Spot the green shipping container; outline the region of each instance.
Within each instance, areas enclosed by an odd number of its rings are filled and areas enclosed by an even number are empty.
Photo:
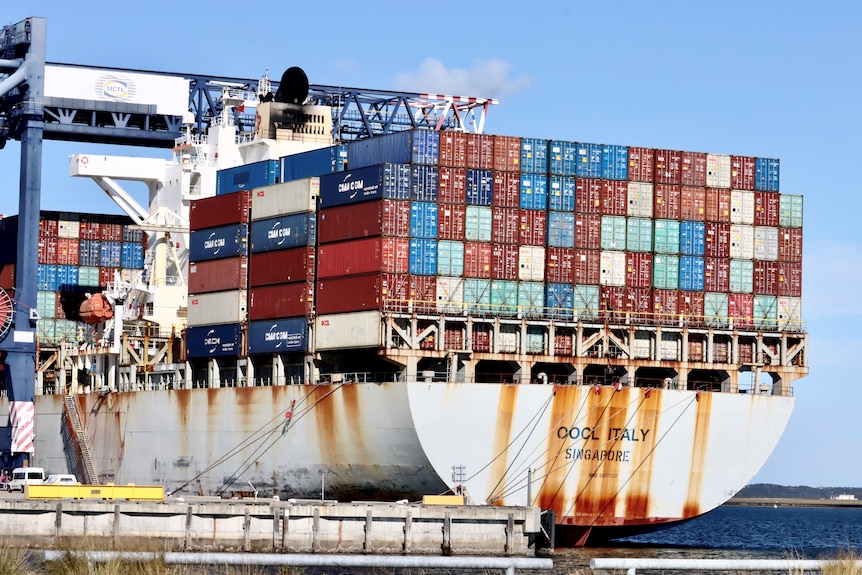
[[[505,280],[491,280],[491,307],[493,312],[502,315],[514,315],[517,313],[518,301],[518,287],[517,282]]]
[[[779,199],[779,227],[800,228],[803,226],[803,197],[800,195],[780,194]]]
[[[518,304],[520,313],[525,317],[539,317],[543,315],[544,309],[544,300],[545,284],[541,282],[529,282],[523,281],[518,283]]]
[[[622,216],[602,216],[601,221],[601,248],[604,250],[625,250],[626,242],[626,218]]]
[[[632,252],[652,252],[652,247],[653,231],[652,220],[644,218],[628,218],[627,225],[626,250]]]
[[[660,219],[655,221],[654,232],[654,249],[655,253],[672,254],[678,254],[680,243],[680,222],[675,220]]]
[[[56,342],[55,333],[56,323],[56,319],[40,319],[37,323],[37,336],[39,339],[40,343],[52,343]]]
[[[760,330],[773,330],[777,328],[778,310],[777,297],[768,295],[755,295],[753,305],[754,327]]]
[[[81,266],[78,272],[78,286],[99,286],[99,267]]]
[[[480,279],[468,278],[464,280],[463,295],[464,307],[467,313],[489,313],[491,310],[491,288],[489,279]]]
[[[467,241],[491,242],[492,220],[492,208],[485,206],[467,206],[465,217],[465,237]]]
[[[589,285],[575,284],[573,294],[573,298],[574,320],[590,321],[598,319],[600,306],[599,287],[595,285]]]
[[[679,256],[674,255],[656,254],[653,258],[653,280],[652,287],[659,289],[679,289]]]
[[[460,277],[464,275],[464,246],[463,242],[453,241],[439,241],[437,251],[437,274],[443,276],[449,276]]]
[[[731,259],[729,271],[729,283],[730,291],[734,293],[753,293],[753,260]]]
[[[529,354],[542,354],[544,351],[544,335],[541,326],[528,326],[526,336],[526,352]]]
[[[52,319],[56,317],[56,311],[57,303],[56,292],[52,291],[37,291],[36,309],[40,319]]]
[[[728,293],[708,292],[704,294],[704,314],[706,323],[709,327],[724,328],[728,326]]]

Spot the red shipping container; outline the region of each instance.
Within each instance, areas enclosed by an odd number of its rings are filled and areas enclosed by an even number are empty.
[[[317,227],[318,239],[320,244],[377,236],[402,237],[409,237],[410,225],[410,202],[405,200],[395,200],[384,199],[376,201],[364,202],[329,208],[320,211]]]
[[[704,221],[706,209],[705,200],[705,188],[701,187],[682,186],[680,189],[680,220]]]
[[[652,280],[652,253],[630,252],[626,254],[626,286],[632,288],[650,288]]]
[[[437,292],[437,280],[436,276],[428,276],[410,275],[410,290],[409,297],[411,301],[413,310],[417,313],[437,313]]]
[[[800,263],[802,260],[802,228],[779,228],[778,233],[778,261]]]
[[[0,289],[9,290],[15,289],[15,274],[16,264],[12,262],[8,263],[0,264]]]
[[[679,291],[670,289],[653,289],[652,296],[653,316],[658,324],[669,326],[679,324]]]
[[[516,208],[492,207],[492,231],[491,238],[493,243],[502,243],[517,244],[519,241],[519,230],[521,222],[520,217],[520,210]]]
[[[465,277],[490,279],[491,275],[491,268],[492,248],[491,244],[475,242],[466,242],[464,253],[464,271]]]
[[[519,243],[523,245],[542,246],[546,245],[546,233],[547,215],[546,211],[521,209],[520,212],[520,220]]]
[[[777,262],[778,274],[778,278],[777,295],[781,296],[802,297],[802,267],[801,263],[782,262]]]
[[[508,172],[520,172],[521,138],[519,137],[497,135],[493,137],[493,154],[494,158],[493,169],[497,171]]]
[[[646,182],[654,182],[654,150],[651,148],[635,147],[628,147],[628,168],[627,175],[629,181]]]
[[[704,338],[695,334],[689,336],[688,353],[688,360],[694,362],[704,362]]]
[[[412,310],[411,281],[411,277],[406,274],[380,274],[380,295],[384,303],[385,310],[406,312]]]
[[[291,283],[303,281],[315,281],[315,248],[300,247],[283,250],[251,254],[249,264],[249,287],[256,287],[285,283]]]
[[[752,294],[732,293],[728,295],[728,317],[732,328],[739,329],[753,329],[754,296]]]
[[[653,202],[654,200],[654,217],[657,219],[662,219],[679,220],[681,209],[681,190],[680,186],[669,184],[656,184],[654,187]]]
[[[519,268],[519,246],[510,244],[496,244],[492,247],[491,260],[491,278],[502,280],[517,280]]]
[[[464,204],[466,201],[466,169],[462,168],[448,167],[440,167],[438,177],[438,201],[448,203]],[[441,133],[441,141],[444,139]]]
[[[55,295],[55,313],[54,317],[57,319],[67,319],[67,317],[63,303],[63,294],[56,292]],[[74,294],[69,294],[70,297]]]
[[[78,235],[79,239],[88,240],[97,240],[101,237],[100,222],[96,220],[96,216],[82,215],[79,224],[79,233]]]
[[[438,239],[443,240],[463,241],[465,238],[466,204],[458,204],[440,203],[438,206]]]
[[[593,250],[597,250],[601,248],[601,216],[597,214],[575,214],[575,232],[574,247]]]
[[[554,354],[558,356],[569,356],[573,355],[574,349],[574,335],[572,331],[559,328],[556,328],[554,335]]]
[[[606,321],[615,322],[624,322],[627,318],[631,318],[630,314],[631,308],[629,300],[627,288],[619,286],[600,286],[600,317]]]
[[[699,327],[705,325],[704,308],[705,292],[689,291],[679,291],[679,299],[678,310],[682,317],[681,319],[682,325],[690,327]]]
[[[780,194],[777,192],[755,192],[754,197],[754,221],[756,226],[766,226],[777,227],[779,224],[779,214]]]
[[[115,277],[115,272],[119,272],[119,268],[109,267],[99,267],[99,286],[105,286],[109,283],[114,283]]]
[[[195,263],[190,263],[188,269],[188,293],[197,294],[235,290],[245,290],[248,286],[249,258],[245,256],[211,260]]]
[[[681,184],[681,156],[682,152],[675,150],[655,149],[655,183]]]
[[[626,181],[612,180],[601,180],[601,214],[606,215],[623,216],[627,216],[628,188],[628,184]]]
[[[755,343],[748,341],[741,341],[738,346],[738,359],[739,363],[753,363],[754,361]],[[735,323],[733,327],[737,327]],[[745,330],[749,328],[741,328]]]
[[[314,282],[295,282],[297,283],[282,284],[253,288],[248,291],[248,321],[302,316],[306,317],[312,315],[314,308],[313,302]],[[324,313],[337,313],[335,312],[320,312]]]
[[[488,134],[466,133],[466,160],[465,167],[471,169],[477,169],[492,170],[494,167],[494,141],[493,136]]]
[[[490,352],[491,334],[492,325],[485,323],[474,323],[472,326],[472,351],[477,352]]]
[[[707,257],[730,258],[730,224],[709,222],[705,223],[705,251],[704,255]],[[717,290],[721,292],[726,290]],[[706,290],[709,291],[717,291],[715,290]]]
[[[440,131],[439,154],[439,166],[463,168],[466,166],[467,148],[467,134],[464,132]]]
[[[58,238],[57,243],[56,264],[69,265],[77,266],[79,262],[79,240],[67,238]]]
[[[706,203],[706,221],[710,222],[727,223],[731,222],[730,216],[731,208],[730,202],[731,192],[729,189],[715,188],[707,188],[705,193]]]
[[[405,238],[382,237],[384,238],[367,238],[334,243],[319,246],[317,261],[317,275],[318,279],[375,273],[407,273],[409,269],[410,240]]]
[[[51,238],[56,238],[58,235],[58,226],[59,222],[55,219],[39,219],[39,234],[40,238],[44,237]]]
[[[755,294],[764,295],[778,295],[779,273],[779,265],[776,261],[754,260],[753,271],[753,290]]]
[[[653,324],[652,290],[648,287],[644,288],[635,288],[627,287],[628,310],[630,313],[629,317],[631,322],[639,324]]]
[[[105,241],[122,241],[123,233],[123,226],[115,221],[105,221],[100,226],[100,240]]]
[[[730,259],[723,257],[706,257],[704,260],[704,291],[711,292],[728,292],[730,288]]]
[[[601,180],[590,178],[576,178],[575,183],[575,213],[601,213],[602,203],[602,189]]]
[[[600,280],[600,272],[601,250],[582,250],[574,249],[573,268],[573,284],[579,284],[598,285]]]
[[[739,190],[755,190],[756,176],[756,158],[744,156],[731,156],[731,188]]]
[[[682,151],[681,154],[681,176],[680,181],[683,186],[697,186],[702,187],[706,186],[707,157],[706,153]]]
[[[58,238],[52,237],[40,236],[38,242],[37,255],[39,264],[57,264],[57,252]]]
[[[520,173],[512,172],[494,172],[492,205],[502,207],[519,207],[520,203]]]
[[[190,201],[189,210],[189,226],[191,230],[197,230],[234,224],[248,223],[251,204],[251,190],[243,190],[233,193],[213,196]]]
[[[444,350],[465,350],[464,341],[464,330],[460,325],[454,326],[447,323],[444,334]]]
[[[573,267],[574,263],[574,250],[569,248],[549,247],[546,254],[546,281],[549,283],[557,283],[574,284],[574,279]]]

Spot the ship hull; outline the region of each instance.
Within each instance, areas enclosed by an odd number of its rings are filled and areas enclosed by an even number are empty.
[[[752,479],[776,445],[795,405],[792,397],[636,388],[535,385],[416,383],[361,384],[204,389],[77,395],[76,401],[101,482],[165,485],[167,493],[221,495],[251,489],[284,497],[350,500],[409,500],[460,489],[474,502],[496,505],[535,505],[554,512],[559,533],[574,544],[647,530],[700,515],[723,503]],[[53,473],[76,471],[65,434],[64,397],[46,396],[36,398],[36,461]]]

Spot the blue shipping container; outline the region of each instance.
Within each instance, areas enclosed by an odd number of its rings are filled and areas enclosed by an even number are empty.
[[[575,214],[568,212],[555,212],[553,211],[548,213],[547,234],[547,245],[551,247],[574,248],[575,224]]]
[[[705,252],[705,225],[703,222],[691,221],[682,221],[680,224],[679,248],[682,255],[689,255],[702,256]]]
[[[618,180],[627,180],[628,150],[628,146],[612,145],[604,145],[602,148],[602,176],[605,179]]]
[[[531,174],[523,173],[520,178],[520,207],[523,209],[546,210],[548,206],[548,198],[547,177],[543,174]]]
[[[521,138],[521,156],[520,161],[521,171],[527,173],[538,173],[545,174],[548,170],[548,140],[544,139],[530,138]]]
[[[759,191],[771,191],[775,192],[779,191],[779,159],[757,158],[755,168],[755,189]]]
[[[100,249],[100,261],[99,265],[102,267],[120,267],[122,259],[121,242],[117,241],[102,241]]]
[[[254,321],[248,323],[248,354],[275,353],[286,353],[303,352],[307,350],[308,336],[308,329],[307,320],[302,317]]]
[[[248,228],[246,224],[232,224],[219,227],[191,231],[189,235],[189,262],[196,262],[231,257],[248,255],[247,243],[248,237]]]
[[[411,169],[411,199],[422,201],[436,201],[438,197],[439,175],[439,170],[436,166],[420,165],[414,165]]]
[[[436,239],[438,234],[438,204],[430,202],[412,202],[410,205],[410,237],[432,239]]]
[[[281,182],[285,182],[319,176],[346,170],[348,166],[348,148],[346,144],[340,144],[306,152],[285,156],[279,159],[280,164]]]
[[[417,275],[436,275],[437,271],[437,241],[432,239],[426,239],[410,238],[409,268],[409,273]]]
[[[315,245],[316,239],[316,214],[302,213],[288,215],[253,221],[251,227],[250,239],[251,243],[251,253],[260,253],[306,246],[311,247]]]
[[[576,144],[573,142],[558,140],[553,140],[549,142],[548,163],[549,173],[553,175],[574,176],[576,171],[575,165],[577,157],[576,148]]]
[[[682,256],[679,261],[679,289],[686,291],[704,291],[704,260],[702,257],[688,256]]]
[[[121,266],[119,267],[130,269],[143,269],[143,245],[140,243],[131,243],[127,242],[122,244],[121,251]]]
[[[279,183],[280,173],[280,160],[265,160],[253,163],[220,170],[217,172],[216,195],[222,195],[244,190],[249,190]]]
[[[468,169],[466,172],[466,203],[470,205],[484,206],[488,206],[492,205],[493,195],[493,172],[486,170]]]
[[[71,291],[77,289],[78,285],[78,266],[66,265],[58,265],[56,271],[56,291]]]
[[[562,211],[574,211],[575,205],[576,182],[574,177],[564,176],[550,176],[549,181],[548,204],[549,210]]]
[[[405,200],[410,199],[411,189],[411,166],[403,164],[382,164],[378,165],[349,170],[339,173],[320,176],[320,207],[325,208],[383,198]]]
[[[46,291],[56,291],[57,287],[57,265],[53,264],[37,264],[37,290]]]
[[[98,240],[79,240],[79,259],[78,264],[81,266],[99,266],[101,261],[101,242]]]
[[[574,290],[573,285],[564,283],[548,283],[546,289],[546,300],[547,312],[550,317],[556,319],[572,319],[573,315]]]
[[[241,351],[241,334],[242,330],[240,324],[224,324],[222,325],[200,326],[189,327],[186,332],[186,353],[188,358],[199,358],[225,356],[238,356]]]
[[[439,131],[419,129],[397,132],[356,141],[348,144],[348,155],[350,166],[354,168],[360,168],[385,163],[438,165],[439,156]]]
[[[602,146],[598,144],[582,143],[576,144],[576,175],[580,177],[589,178],[600,178],[602,175]]]

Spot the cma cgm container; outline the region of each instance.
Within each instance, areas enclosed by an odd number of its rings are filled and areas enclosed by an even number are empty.
[[[308,320],[303,317],[253,321],[248,324],[248,354],[293,353],[308,351]]]
[[[190,229],[195,230],[224,226],[234,224],[246,224],[249,220],[249,212],[251,205],[251,193],[248,189],[234,193],[203,198],[191,201],[189,209],[189,223]]]
[[[346,144],[342,144],[290,155],[280,158],[279,162],[280,168],[281,182],[287,182],[320,176],[324,174],[345,171],[348,166],[348,148]]]
[[[316,241],[316,223],[317,219],[314,214],[301,213],[260,220],[254,220],[251,225],[250,239],[251,243],[251,254],[314,245]]]
[[[195,326],[188,328],[186,332],[186,357],[191,358],[200,358],[241,355],[241,343],[242,329],[239,324],[235,324]]]
[[[349,170],[341,173],[322,176],[320,180],[320,207],[325,208],[383,198],[406,200],[410,199],[411,191],[411,166],[404,164],[392,164],[388,163]]]
[[[248,228],[246,224],[236,224],[201,230],[192,230],[189,235],[189,261],[197,262],[214,259],[247,255],[248,239]]]
[[[435,130],[408,130],[361,140],[348,144],[348,156],[351,169],[360,168],[386,163],[407,164],[418,164],[437,165],[439,160],[440,146],[440,133]]]
[[[216,195],[222,195],[244,190],[271,185],[279,183],[280,173],[280,160],[264,160],[258,162],[230,168],[219,170],[216,177]]]

